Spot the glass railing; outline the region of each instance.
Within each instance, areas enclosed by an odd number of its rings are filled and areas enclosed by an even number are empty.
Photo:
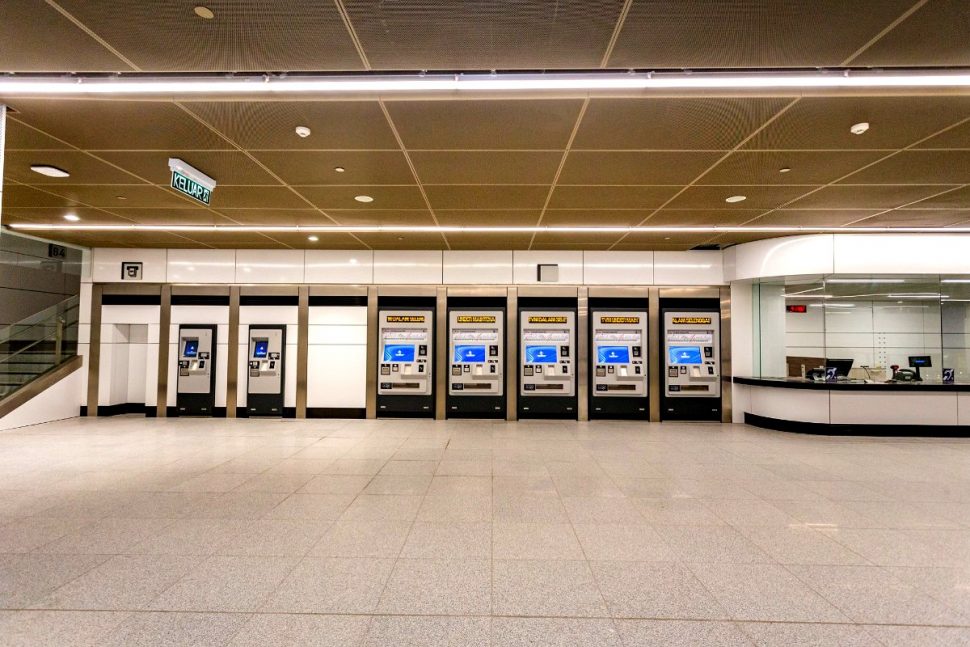
[[[75,295],[16,323],[0,328],[0,400],[77,354],[79,307],[79,297]]]

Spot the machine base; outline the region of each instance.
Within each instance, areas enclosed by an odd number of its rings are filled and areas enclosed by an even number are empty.
[[[434,395],[421,396],[411,395],[389,396],[377,395],[377,417],[426,417],[433,418],[435,414]]]
[[[722,408],[721,398],[683,398],[661,397],[661,420],[708,421],[721,422]]]
[[[519,419],[530,418],[559,419],[576,420],[578,415],[577,397],[572,396],[530,397],[519,395],[518,400],[518,415]]]
[[[446,418],[473,418],[496,419],[506,419],[506,400],[504,396],[481,396],[477,397],[448,395],[446,399]]]
[[[284,417],[285,413],[285,409],[282,398],[280,394],[248,394],[247,399],[247,406],[237,409],[237,417],[242,413],[247,417]]]
[[[212,394],[191,394],[181,393],[178,394],[175,408],[177,416],[185,416],[210,417],[215,415],[214,399]]]
[[[644,397],[596,397],[590,398],[589,409],[589,419],[595,419],[649,420],[649,400]]]

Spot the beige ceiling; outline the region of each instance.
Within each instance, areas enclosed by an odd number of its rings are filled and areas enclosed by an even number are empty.
[[[9,100],[2,222],[60,223],[68,211],[90,224],[475,225],[658,225],[950,226],[970,223],[970,96],[761,97],[300,101]],[[69,0],[5,0],[0,28],[0,71],[34,72],[312,71],[873,66],[970,66],[970,11],[965,0],[859,0],[698,2],[630,0],[557,0],[520,2],[297,0],[206,2],[217,18],[205,22],[191,12],[197,1],[144,2]],[[311,243],[301,234],[69,233],[58,237],[84,245],[218,247],[640,249],[686,249],[699,244],[727,245],[753,239],[752,235],[483,234],[338,234]],[[168,157],[180,157],[220,181],[208,209],[168,189]],[[65,168],[72,177],[60,180],[36,175],[28,167],[39,162]],[[851,135],[848,127],[861,120],[873,123],[865,136]],[[293,134],[297,124],[312,128],[306,140]],[[723,199],[737,193],[749,199],[731,206]],[[376,198],[368,205],[352,199],[362,193]]]

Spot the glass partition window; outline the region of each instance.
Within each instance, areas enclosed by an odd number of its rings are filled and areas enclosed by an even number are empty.
[[[834,371],[838,377],[887,382],[898,370],[911,371],[925,382],[944,382],[944,370],[952,371],[954,382],[970,382],[970,277],[940,276],[866,276],[832,275],[793,279],[763,280],[753,286],[754,320],[755,371],[761,377],[810,377]]]

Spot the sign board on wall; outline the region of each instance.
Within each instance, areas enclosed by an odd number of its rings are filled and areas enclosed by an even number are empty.
[[[121,280],[126,281],[139,281],[143,279],[143,262],[134,262],[126,261],[121,263]]]
[[[172,173],[171,187],[177,191],[207,206],[211,203],[211,195],[217,181],[178,158],[169,158],[169,167]]]

